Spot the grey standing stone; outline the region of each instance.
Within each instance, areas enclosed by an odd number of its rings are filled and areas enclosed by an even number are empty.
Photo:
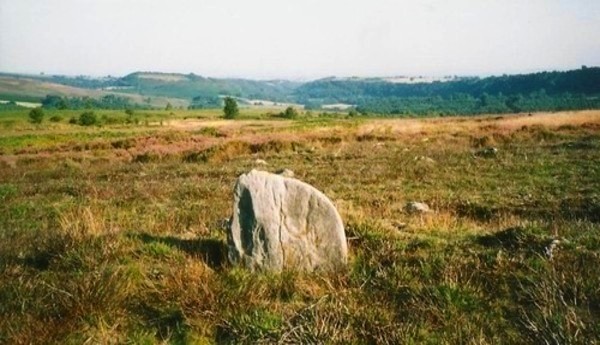
[[[312,271],[316,269],[323,270],[333,270],[343,267],[347,261],[347,244],[342,220],[332,202],[322,193],[313,187],[301,181],[262,171],[253,170],[238,177],[234,192],[233,216],[228,233],[229,259],[235,264],[240,264],[254,270],[269,270],[273,271],[292,270]]]

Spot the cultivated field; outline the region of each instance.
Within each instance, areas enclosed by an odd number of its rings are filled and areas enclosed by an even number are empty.
[[[27,123],[27,111],[0,115],[0,343],[15,344],[279,343],[586,344],[600,343],[600,111],[587,112],[422,119],[380,119],[315,117],[285,120],[268,116],[255,109],[238,120],[221,120],[215,111],[138,112],[134,120],[118,112],[97,112],[106,125],[90,128],[66,123],[76,112],[57,112],[63,120],[35,125]],[[348,270],[334,274],[286,272],[282,274],[252,273],[229,265],[226,260],[224,221],[230,214],[235,177],[254,168],[272,171],[287,167],[331,198],[344,219],[350,250]],[[409,214],[403,210],[408,201],[423,201],[436,211],[430,214]],[[256,165],[259,158],[269,165]]]

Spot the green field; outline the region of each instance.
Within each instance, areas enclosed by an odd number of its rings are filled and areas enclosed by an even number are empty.
[[[132,116],[120,111],[95,111],[100,124],[88,127],[67,123],[82,111],[48,111],[41,125],[27,122],[27,109],[0,113],[0,344],[80,344],[84,343],[131,344],[281,343],[474,344],[592,344],[600,342],[600,115],[599,111],[422,119],[391,119],[303,116],[291,121],[271,116],[279,110],[242,108],[238,120],[222,120],[220,110],[136,111]],[[231,214],[235,178],[253,168],[274,171],[285,167],[332,198],[344,221],[350,250],[348,270],[332,273],[252,273],[227,263],[224,222]],[[408,201],[425,201],[435,212],[424,216],[403,211]],[[497,147],[497,154],[481,153],[487,147]],[[269,165],[256,167],[256,159],[264,159]],[[51,116],[61,116],[59,121],[49,122]]]

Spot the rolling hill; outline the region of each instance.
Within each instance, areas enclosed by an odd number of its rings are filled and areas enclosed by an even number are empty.
[[[298,87],[301,83],[283,80],[262,81],[243,79],[221,79],[204,77],[193,74],[173,74],[149,72],[136,72],[119,79],[119,85],[125,85],[130,88],[125,91],[145,95],[166,96],[190,99],[201,97],[212,97],[224,95],[250,99],[264,99],[283,102],[289,101],[293,90]]]
[[[0,74],[0,100],[9,100],[20,101],[39,102],[48,95],[53,95],[65,97],[88,97],[96,99],[110,95],[128,98],[132,104],[145,104],[154,107],[165,107],[168,102],[175,106],[186,106],[190,103],[188,100],[174,97],[157,96],[149,97],[145,97],[139,94],[131,93],[116,92],[103,89],[98,89],[79,87],[54,82],[52,78],[44,78],[6,74]]]
[[[169,102],[175,106],[217,107],[221,106],[220,96],[231,96],[246,100],[259,100],[279,102],[284,103],[293,101],[293,90],[302,83],[284,80],[261,81],[244,79],[221,79],[204,77],[193,74],[184,74],[149,72],[136,72],[120,78],[112,77],[93,78],[82,76],[73,77],[61,76],[0,74],[0,98],[10,100],[18,100],[37,101],[49,94],[70,97],[87,97],[98,98],[110,94],[129,98],[133,103],[164,107]]]
[[[310,109],[327,109],[336,104],[354,108],[363,113],[425,115],[500,113],[528,111],[550,111],[600,108],[600,67],[583,67],[577,70],[485,77],[447,77],[437,78],[415,77],[371,78],[326,78],[305,83],[283,80],[218,79],[189,74],[150,72],[135,72],[123,77],[110,77],[94,78],[82,76],[27,76],[12,74],[0,74],[0,99],[31,101],[39,100],[49,94],[70,97],[87,97],[98,98],[108,95],[125,97],[133,103],[163,108],[167,103],[177,106],[190,106],[196,108],[216,108],[221,106],[222,96],[233,96],[243,103],[258,104],[271,102],[303,104]]]

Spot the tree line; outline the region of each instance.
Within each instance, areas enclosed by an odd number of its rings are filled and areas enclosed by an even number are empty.
[[[304,104],[309,108],[316,108],[327,103],[343,103],[354,104],[359,112],[365,113],[396,114],[461,114],[498,113],[545,110],[568,110],[600,108],[600,68],[589,68],[585,67],[578,70],[563,72],[545,72],[530,74],[481,78],[460,78],[454,81],[411,84],[392,83],[381,79],[324,79],[304,84],[296,90],[297,101]]]
[[[129,98],[113,95],[106,95],[97,99],[89,97],[69,97],[54,95],[47,95],[41,102],[43,108],[64,110],[65,109],[120,109],[143,108],[148,108],[148,105],[141,105],[136,103],[132,103]]]

